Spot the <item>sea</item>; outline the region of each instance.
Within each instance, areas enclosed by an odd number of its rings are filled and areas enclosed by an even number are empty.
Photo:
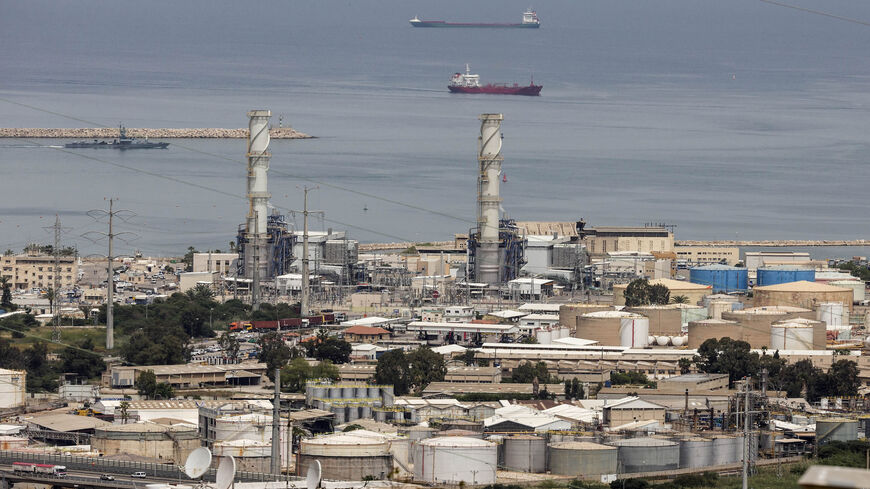
[[[306,140],[272,140],[269,185],[275,212],[286,214],[292,225],[301,227],[302,187],[310,186],[311,229],[340,229],[362,242],[444,241],[474,226],[480,113],[503,113],[503,214],[518,220],[569,221],[584,218],[591,225],[675,224],[676,239],[852,239],[869,237],[870,61],[870,3],[841,0],[787,0],[795,8],[754,0],[546,0],[534,5],[542,21],[541,29],[427,29],[410,27],[409,18],[489,22],[519,22],[527,0],[259,0],[255,3],[224,0],[76,0],[0,1],[0,127],[246,127],[249,109],[271,109],[273,125],[288,125],[317,138]],[[64,140],[0,139],[0,250],[19,250],[31,242],[51,243],[56,215],[61,219],[63,245],[77,246],[82,255],[105,253],[106,220],[94,213],[114,199],[117,254],[178,255],[190,247],[227,250],[246,214],[244,140],[173,140],[166,151],[63,150]],[[542,84],[541,97],[448,94],[447,80],[467,65],[486,82]],[[816,258],[870,254],[868,248],[812,249]]]

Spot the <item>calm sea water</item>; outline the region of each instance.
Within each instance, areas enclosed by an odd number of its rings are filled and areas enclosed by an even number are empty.
[[[676,223],[678,239],[808,239],[869,237],[870,173],[867,168],[870,91],[869,28],[754,1],[638,0],[585,2],[550,0],[536,6],[544,26],[537,30],[412,29],[406,21],[413,16],[460,21],[517,21],[527,4],[516,0],[268,1],[191,0],[186,2],[85,0],[76,2],[0,2],[0,127],[78,127],[124,123],[132,127],[243,127],[250,108],[266,108],[317,140],[273,141],[270,189],[278,209],[301,208],[300,186],[322,183],[309,200],[326,215],[312,227],[346,229],[360,241],[441,240],[474,225],[477,117],[482,112],[504,112],[504,210],[509,216],[524,220],[586,220],[593,225],[636,225],[651,221]],[[65,141],[0,141],[0,248],[21,248],[29,241],[49,241],[52,235],[44,229],[60,214],[68,241],[87,254],[103,249],[80,236],[105,227],[85,214],[112,196],[137,215],[118,226],[139,236],[119,246],[121,253],[172,254],[189,246],[226,249],[245,213],[244,141],[175,140],[167,151],[120,152],[47,148]],[[449,95],[445,86],[450,74],[467,64],[486,81],[525,83],[531,76],[545,87],[540,98]],[[840,0],[801,0],[800,5],[870,21],[870,4]]]

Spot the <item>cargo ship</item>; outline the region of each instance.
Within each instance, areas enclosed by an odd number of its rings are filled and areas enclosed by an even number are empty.
[[[535,85],[532,80],[528,86],[521,86],[517,84],[510,85],[504,84],[492,84],[480,85],[480,78],[478,74],[471,74],[469,65],[466,65],[466,74],[455,72],[448,85],[448,89],[452,93],[489,94],[516,95],[539,96],[543,85]]]
[[[423,20],[416,16],[409,21],[412,26],[417,27],[439,27],[446,28],[450,27],[461,28],[540,28],[540,21],[535,11],[530,9],[523,13],[522,23],[460,23],[448,22],[441,20]]]
[[[168,147],[169,143],[163,142],[154,142],[146,140],[140,140],[133,138],[128,138],[126,134],[126,129],[122,124],[119,128],[119,138],[110,142],[105,140],[79,141],[65,144],[64,148],[95,148],[99,149],[102,148],[126,150],[129,149],[164,149]]]

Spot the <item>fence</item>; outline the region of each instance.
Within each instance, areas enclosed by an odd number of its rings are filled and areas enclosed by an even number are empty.
[[[134,472],[145,472],[148,476],[183,481],[191,480],[178,466],[170,464],[151,463],[105,459],[106,458],[85,457],[72,455],[42,454],[4,450],[0,450],[0,463],[7,464],[18,462],[40,463],[66,466],[68,470],[91,471],[95,472],[128,475]],[[293,476],[272,474],[259,472],[236,471],[235,482],[246,482],[293,481],[303,479]],[[216,469],[212,468],[203,475],[202,479],[211,482],[215,481]]]

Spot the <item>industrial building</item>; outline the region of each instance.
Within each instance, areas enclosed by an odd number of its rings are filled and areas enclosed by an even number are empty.
[[[25,390],[26,386],[26,371],[18,370],[0,369],[0,408],[5,409],[23,407],[25,404],[26,394]]]
[[[713,246],[678,246],[673,247],[680,265],[692,267],[720,264],[731,266],[737,265],[740,261],[739,247]]]

